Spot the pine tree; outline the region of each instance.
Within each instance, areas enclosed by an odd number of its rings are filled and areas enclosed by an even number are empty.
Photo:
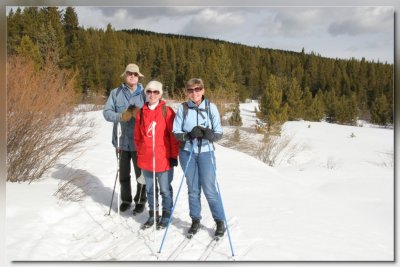
[[[39,49],[41,53],[43,60],[49,60],[57,65],[60,59],[60,53],[57,39],[55,31],[51,24],[46,25],[42,24],[38,30],[37,35],[39,39],[38,44]]]
[[[185,64],[184,71],[184,76],[185,82],[194,77],[201,77],[205,83],[210,82],[212,79],[206,75],[201,75],[200,67],[202,63],[201,60],[199,52],[200,49],[197,49],[197,47],[194,43],[193,41],[188,44],[190,45],[185,48],[186,59],[191,59],[189,60],[184,60]],[[208,67],[212,67],[209,64]],[[208,74],[207,71],[206,74]]]
[[[185,76],[185,69],[186,63],[185,56],[184,47],[185,46],[176,44],[175,50],[176,62],[175,83],[175,87],[178,89],[173,93],[178,93],[178,96],[180,91],[179,89],[184,87],[185,82],[187,78]]]
[[[78,17],[73,7],[67,7],[63,19],[63,24],[65,40],[66,51],[66,55],[60,65],[65,68],[71,68],[79,63],[78,53],[80,49],[79,36],[79,28]]]
[[[309,121],[313,121],[313,109],[312,111],[313,98],[311,93],[309,87],[306,87],[303,94],[302,99],[302,100],[304,104],[304,115],[303,119]]]
[[[46,21],[43,12],[39,11],[38,7],[27,7],[23,9],[22,23],[23,27],[22,28],[22,34],[25,35],[29,36],[33,43],[37,45],[40,40],[40,36],[38,36],[38,29],[40,29],[41,25],[45,24]]]
[[[371,112],[371,121],[374,123],[381,125],[386,125],[389,123],[389,119],[391,115],[392,111],[385,95],[383,94],[382,94],[373,102]]]
[[[117,35],[111,24],[108,24],[104,37],[102,50],[102,54],[107,56],[101,58],[102,77],[103,81],[102,82],[104,87],[108,90],[112,89],[121,84],[122,80],[120,76],[124,69],[126,64],[123,64],[122,60],[123,58],[123,51],[121,43],[117,36]],[[141,67],[140,65],[141,69],[146,69]]]
[[[7,16],[7,56],[20,53],[35,59],[38,67],[50,54],[53,62],[57,62],[59,67],[68,68],[79,73],[79,85],[84,90],[106,91],[118,85],[121,81],[119,76],[126,64],[133,62],[138,64],[146,77],[140,81],[144,83],[151,78],[161,79],[167,91],[181,92],[185,82],[192,77],[203,77],[207,91],[216,90],[215,95],[221,95],[222,90],[228,89],[232,95],[224,101],[231,101],[238,96],[242,100],[249,98],[259,99],[263,95],[271,74],[275,75],[278,88],[282,91],[281,106],[283,110],[286,102],[290,119],[302,117],[312,120],[319,120],[326,109],[327,121],[337,121],[338,115],[343,123],[353,123],[359,113],[365,119],[370,119],[373,107],[375,113],[379,111],[378,97],[385,95],[389,110],[393,110],[393,64],[370,62],[364,58],[359,61],[353,58],[349,60],[323,58],[314,53],[306,54],[304,49],[299,53],[227,43],[209,39],[169,35],[140,30],[115,31],[111,29],[81,29],[74,8],[68,7],[62,12],[56,7],[25,7],[10,10]],[[293,108],[295,95],[290,88],[290,80],[295,77],[301,89],[310,88],[310,97],[304,89],[302,101],[307,103],[303,109],[308,112],[302,116],[292,114],[302,108]],[[382,112],[387,116],[386,123],[393,122],[393,112]],[[374,120],[382,121],[378,116],[374,113]],[[39,49],[41,61],[34,46]],[[30,56],[28,50],[34,52]]]
[[[271,75],[269,79],[266,87],[260,101],[259,107],[261,114],[262,119],[267,121],[269,130],[272,130],[273,127],[278,126],[287,120],[288,116],[287,117],[287,112],[288,108],[287,103],[283,104],[282,101],[282,89],[279,88],[277,84],[277,80],[275,76]]]
[[[165,65],[166,70],[164,70],[166,74],[164,79],[165,89],[166,95],[170,97],[172,96],[176,89],[175,87],[176,73],[176,67],[177,63],[176,62],[176,58],[174,46],[171,40],[170,40],[166,43],[167,55],[167,59]]]
[[[13,9],[11,9],[7,17],[7,54],[10,55],[16,53],[16,49],[20,43],[22,38],[23,24],[22,18],[21,9],[18,7],[14,14]]]
[[[64,59],[66,55],[65,41],[65,37],[63,28],[62,19],[62,11],[59,11],[57,7],[47,7],[43,9],[45,11],[47,20],[47,24],[49,29],[54,30],[54,36],[56,44],[55,43],[56,48],[52,48],[57,52],[59,58],[58,62]]]
[[[335,122],[342,124],[348,124],[355,125],[357,117],[358,111],[356,100],[355,96],[349,97],[343,95],[339,98],[337,100],[335,104]]]
[[[259,81],[260,77],[258,66],[259,66],[259,57],[251,53],[251,51],[245,50],[242,57],[241,62],[243,66],[244,85],[250,93],[251,97],[255,99],[260,97],[266,84],[268,77],[263,76],[264,81]],[[259,56],[259,51],[258,54]]]
[[[304,69],[302,67],[300,62],[298,58],[295,58],[294,61],[295,61],[292,68],[291,69],[291,77],[297,78],[296,79],[297,82],[301,81],[303,76],[304,76]]]
[[[297,78],[292,78],[290,82],[290,84],[287,98],[288,110],[288,119],[291,120],[296,120],[300,119],[305,116],[304,115],[304,104],[302,98],[302,94],[303,94],[299,85],[296,79]]]
[[[38,69],[42,66],[43,62],[41,54],[37,45],[35,45],[29,37],[25,35],[25,36],[22,37],[21,43],[16,49],[17,54],[27,59],[29,59],[33,60],[36,69]]]
[[[324,95],[324,102],[326,109],[325,108],[326,114],[326,120],[333,123],[336,122],[337,110],[338,105],[337,104],[337,100],[338,102],[336,95],[335,90],[329,90],[331,91],[326,91]]]
[[[320,121],[323,119],[325,111],[325,108],[323,100],[323,94],[321,90],[318,90],[317,94],[315,96],[312,100],[312,102],[308,109],[308,116],[307,120],[314,121]]]

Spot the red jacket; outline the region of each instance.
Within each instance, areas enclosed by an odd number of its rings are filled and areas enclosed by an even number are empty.
[[[167,103],[161,99],[155,110],[150,110],[147,102],[143,107],[142,113],[140,110],[136,113],[136,117],[134,133],[134,141],[137,149],[138,161],[138,166],[142,169],[149,171],[153,171],[153,140],[151,128],[152,122],[156,121],[155,132],[155,172],[163,172],[170,169],[169,158],[177,158],[179,151],[179,143],[172,134],[173,123],[175,116],[175,112],[170,107],[166,107],[166,118],[163,114],[163,106]],[[140,118],[142,114],[143,119]]]

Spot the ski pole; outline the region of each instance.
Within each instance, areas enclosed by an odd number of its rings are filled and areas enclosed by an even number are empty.
[[[112,196],[111,200],[108,214],[105,214],[106,216],[110,216],[112,205],[114,195],[117,181],[118,177],[118,170],[116,174],[113,190],[112,195]],[[117,151],[117,153],[117,159],[119,156]]]
[[[120,209],[121,193],[121,185],[122,184],[118,183],[118,193],[119,191],[118,197],[118,201],[117,205],[118,209],[118,218],[120,218]],[[121,130],[121,126],[119,122],[118,124],[118,137],[117,142],[118,148],[120,151],[119,144],[119,138],[120,138],[122,134]],[[119,174],[120,170],[119,166],[120,164],[119,157],[118,159],[118,177],[120,180]]]
[[[112,206],[113,200],[114,195],[117,181],[119,176],[119,158],[120,154],[119,141],[119,137],[121,136],[121,132],[120,125],[118,122],[117,131],[117,154],[116,152],[117,160],[117,170],[114,185],[113,189],[112,196],[111,200],[108,214],[104,214],[107,216],[109,216],[110,215]],[[118,204],[118,215],[119,213],[119,202]]]
[[[108,214],[104,214],[107,216],[110,216],[111,212],[111,210],[112,202],[114,198],[115,186],[117,185],[118,175],[118,170],[117,173],[115,176],[114,186],[113,193],[112,192],[111,198],[110,209],[108,210]],[[118,151],[117,153],[117,158],[118,156]]]
[[[174,203],[169,219],[167,226],[164,233],[163,237],[158,253],[161,253],[162,248],[168,231],[172,218],[173,213],[175,209],[180,192],[182,186],[187,170],[187,169],[193,153],[195,145],[193,143],[189,156],[189,158],[186,164],[182,178],[180,184],[176,197]]]
[[[153,121],[150,127],[152,127],[151,131],[152,131],[152,141],[153,163],[153,217],[154,221],[153,225],[154,231],[154,243],[156,240],[156,224],[157,220],[156,215],[156,189],[155,191],[156,186],[156,182],[155,159],[155,129],[156,123],[157,122]]]
[[[226,218],[223,203],[221,193],[217,179],[216,168],[215,155],[211,151],[210,140],[208,143],[208,147],[210,154],[214,172],[217,189],[223,216],[227,231],[229,241],[232,254],[232,257],[234,257],[234,253],[232,243],[231,241],[229,227]],[[210,126],[211,122],[210,117],[210,109],[208,109],[207,114],[208,114],[207,118],[207,127]]]
[[[155,185],[156,181],[155,176],[156,176],[155,165],[155,129],[156,123],[157,122],[153,121],[152,122],[149,126],[146,133],[147,137],[152,137],[152,151],[153,175],[153,213],[154,237],[154,242],[156,239],[156,206]],[[151,131],[152,136],[149,136],[149,134]]]
[[[208,147],[210,154],[213,168],[215,177],[216,187],[217,185],[218,194],[220,202],[221,208],[222,208],[222,212],[226,227],[229,241],[232,255],[232,257],[234,257],[234,253],[232,243],[231,241],[229,227],[226,218],[223,203],[221,193],[217,179],[216,171],[215,158],[214,153],[211,152],[210,143],[209,141],[208,143]]]

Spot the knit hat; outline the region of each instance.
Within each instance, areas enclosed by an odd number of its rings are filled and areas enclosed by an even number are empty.
[[[123,77],[128,71],[134,73],[139,73],[137,74],[141,77],[144,77],[144,75],[140,73],[139,68],[136,64],[135,64],[132,63],[127,65],[125,70],[121,75],[120,77]]]
[[[146,91],[148,90],[146,89],[157,90],[161,93],[159,94],[162,95],[163,93],[162,87],[162,83],[154,80],[152,81],[151,81],[146,85],[145,90]]]

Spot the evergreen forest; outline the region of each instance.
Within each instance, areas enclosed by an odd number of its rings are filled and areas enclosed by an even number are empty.
[[[393,124],[393,64],[355,59],[326,58],[314,53],[297,52],[255,47],[213,39],[151,32],[138,29],[115,30],[110,23],[106,29],[86,28],[79,27],[78,17],[73,7],[62,9],[55,7],[28,7],[12,9],[7,15],[7,55],[26,57],[33,61],[38,70],[49,60],[59,68],[73,71],[76,77],[75,90],[84,96],[93,95],[107,96],[112,89],[120,85],[122,81],[120,76],[127,64],[136,63],[145,77],[140,81],[144,84],[153,79],[159,80],[170,98],[181,95],[186,80],[195,77],[202,78],[207,89],[212,92],[223,92],[233,97],[235,104],[246,99],[259,99],[259,117],[270,124],[302,119],[312,121],[324,120],[331,122],[354,125],[357,119],[362,119],[381,125]]]

